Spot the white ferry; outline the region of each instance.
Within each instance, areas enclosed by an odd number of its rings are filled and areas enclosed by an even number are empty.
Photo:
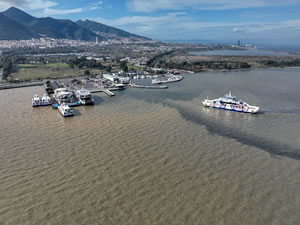
[[[62,104],[58,106],[58,109],[62,116],[65,117],[69,117],[74,116],[74,112],[73,109],[72,109],[66,104]]]
[[[230,94],[227,94],[223,97],[211,100],[207,99],[202,102],[204,106],[209,107],[220,109],[233,111],[247,113],[256,113],[259,111],[259,107],[256,106],[252,106],[247,103],[240,100],[236,99],[236,97],[231,95],[231,92],[228,93]]]
[[[75,94],[79,101],[82,105],[94,105],[94,101],[91,94],[88,90],[84,89],[80,89],[75,92]]]
[[[51,99],[48,95],[44,94],[42,98],[41,98],[37,95],[34,96],[32,100],[32,107],[44,106],[48,106],[51,105]]]

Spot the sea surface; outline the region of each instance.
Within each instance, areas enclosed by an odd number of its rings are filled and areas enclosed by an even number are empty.
[[[56,109],[49,107],[31,108],[31,99],[35,93],[43,94],[43,87],[35,87],[0,91],[0,225],[75,225],[79,224],[100,225],[180,225],[184,224],[207,225],[299,225],[300,218],[300,69],[281,69],[255,70],[243,72],[216,72],[184,75],[184,81],[169,84],[169,89],[161,90],[149,90],[129,88],[123,91],[117,92],[115,97],[109,97],[102,94],[94,95],[96,106],[75,108],[76,117],[63,119]],[[204,108],[200,102],[206,97],[215,98],[222,96],[229,91],[246,102],[261,106],[261,114],[254,115]]]
[[[191,54],[196,55],[212,55],[231,56],[289,56],[296,55],[287,51],[283,51],[267,50],[254,49],[250,49],[248,50],[217,50],[207,51],[195,52],[191,52]]]

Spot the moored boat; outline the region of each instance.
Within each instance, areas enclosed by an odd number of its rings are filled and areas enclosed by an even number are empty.
[[[94,105],[94,101],[91,94],[88,90],[84,89],[80,89],[75,92],[75,94],[77,98],[82,105]]]
[[[250,105],[247,103],[237,99],[236,97],[231,95],[231,92],[228,93],[230,94],[227,94],[223,97],[211,100],[207,99],[202,102],[204,106],[214,108],[232,111],[239,112],[256,114],[259,110],[259,107]]]
[[[66,104],[62,104],[58,106],[58,109],[60,113],[63,117],[69,117],[74,116],[74,112],[72,108],[71,108]]]
[[[43,106],[47,106],[51,105],[51,99],[48,95],[44,94],[41,99],[38,95],[35,95],[32,100],[32,106],[34,107]]]
[[[54,91],[54,97],[57,102],[59,105],[66,104],[71,107],[78,106],[82,105],[81,104],[76,98],[73,92],[72,92],[65,88],[59,88]]]

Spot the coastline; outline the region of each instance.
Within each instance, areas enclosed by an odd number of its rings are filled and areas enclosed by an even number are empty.
[[[156,57],[151,66],[161,68],[175,69],[181,71],[192,71],[195,73],[201,72],[220,71],[224,72],[237,70],[240,71],[259,68],[279,68],[296,67],[300,67],[300,55],[280,56],[254,56],[250,55],[248,56],[244,55],[240,56],[234,55],[193,55],[188,53],[191,51],[178,51],[168,55],[164,55],[160,57]]]

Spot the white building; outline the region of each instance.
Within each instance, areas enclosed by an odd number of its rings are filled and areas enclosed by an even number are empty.
[[[104,78],[114,83],[115,84],[119,84],[120,82],[120,80],[117,76],[109,74],[103,74],[103,78]]]

